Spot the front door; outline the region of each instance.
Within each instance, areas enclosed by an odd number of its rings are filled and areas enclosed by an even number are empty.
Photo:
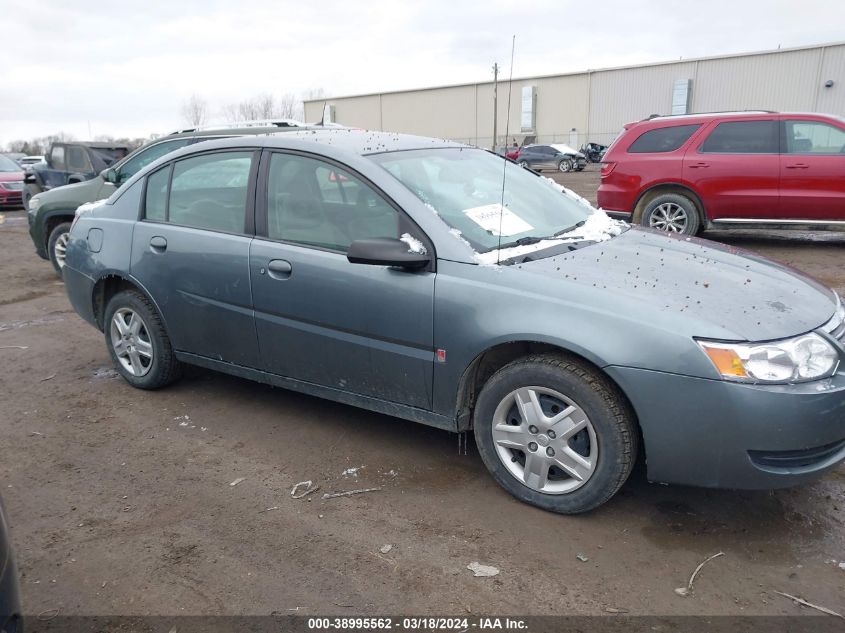
[[[779,161],[778,122],[773,118],[769,120],[738,120],[722,121],[704,132],[685,155],[683,162],[683,179],[692,183],[701,197],[709,219],[714,221],[733,219],[761,220],[777,218],[779,213]]]
[[[800,220],[832,220],[845,221],[845,128],[819,121],[795,119],[785,119],[784,124],[784,151],[781,157],[780,173],[781,183],[780,205],[782,218]]]
[[[299,154],[274,152],[264,155],[260,180],[267,187],[259,195],[260,234],[251,245],[250,264],[256,323],[263,367],[269,372],[310,383],[430,410],[433,363],[433,303],[435,272],[426,271],[413,272],[381,266],[350,264],[345,253],[353,240],[380,237],[399,237],[405,233],[424,241],[421,231],[364,179],[332,163]]]
[[[175,350],[243,366],[259,367],[259,358],[249,279],[249,249],[251,241],[251,222],[247,222],[247,208],[252,215],[254,183],[251,172],[254,156],[252,151],[238,150],[203,154],[170,163],[147,177],[144,220],[135,225],[131,258],[131,274],[146,288],[157,303]]]

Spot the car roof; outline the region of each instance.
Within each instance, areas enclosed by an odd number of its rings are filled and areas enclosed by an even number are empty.
[[[129,149],[128,145],[120,143],[104,142],[73,141],[58,141],[53,144],[60,145],[81,146],[96,149]]]
[[[452,141],[406,134],[361,130],[349,128],[340,129],[313,129],[281,132],[250,138],[248,143],[253,146],[287,148],[300,146],[304,143],[330,146],[342,151],[359,155],[364,155],[420,149],[443,148],[468,148],[469,146]],[[244,138],[230,138],[200,142],[190,147],[196,148],[202,145],[203,149],[236,147],[244,145]]]

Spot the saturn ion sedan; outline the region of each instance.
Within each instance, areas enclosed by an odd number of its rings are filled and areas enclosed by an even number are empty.
[[[452,142],[394,134],[330,130],[203,142],[171,153],[136,174],[106,201],[81,208],[71,230],[63,276],[74,310],[102,332],[116,369],[134,388],[157,389],[176,381],[185,363],[204,367],[457,432],[473,430],[482,461],[500,485],[521,501],[559,513],[584,512],[605,503],[623,486],[637,458],[643,456],[650,481],[715,487],[774,488],[813,480],[845,459],[845,372],[840,372],[845,326],[839,296],[800,273],[735,248],[615,222],[571,192],[492,153]]]

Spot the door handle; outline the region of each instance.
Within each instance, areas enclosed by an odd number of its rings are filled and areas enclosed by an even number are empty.
[[[271,260],[268,264],[268,271],[271,277],[279,279],[285,279],[291,276],[292,268],[291,263],[285,260],[280,260]]]
[[[688,165],[690,169],[691,168],[705,168],[709,167],[709,163],[703,162],[696,162],[698,163],[693,163]]]
[[[809,165],[805,163],[797,163],[793,164],[784,166],[788,169],[806,169],[810,166]]]
[[[155,236],[150,239],[150,247],[153,252],[158,253],[162,253],[166,250],[167,246],[167,241],[164,237],[160,236]]]

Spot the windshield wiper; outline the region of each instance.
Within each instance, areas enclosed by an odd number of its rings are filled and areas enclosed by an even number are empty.
[[[532,245],[540,242],[546,240],[560,239],[564,235],[584,225],[587,220],[582,220],[571,226],[555,233],[551,235],[539,237],[535,236],[529,236],[523,237],[511,242],[501,244],[498,248],[503,249],[518,246]]]
[[[553,239],[561,236],[583,226],[587,220],[582,220],[567,228],[557,232],[550,236],[546,237],[542,239]]]
[[[541,241],[546,238],[531,236],[526,236],[511,242],[501,244],[499,249],[503,249],[518,246],[523,246],[535,244]]]

